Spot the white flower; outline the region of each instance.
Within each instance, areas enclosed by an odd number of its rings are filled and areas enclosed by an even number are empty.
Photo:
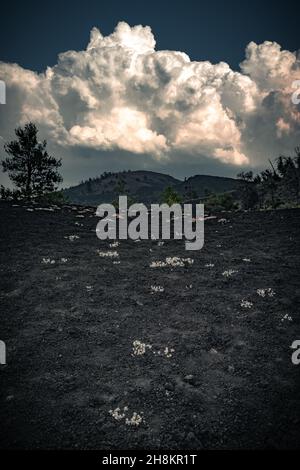
[[[231,222],[225,218],[220,218],[218,221],[218,223],[225,224]]]
[[[117,248],[119,246],[119,242],[117,241],[114,242],[109,244],[109,247],[112,248]]]
[[[93,290],[93,286],[89,285],[86,285],[86,289],[89,293],[90,292]]]
[[[73,242],[75,240],[81,238],[77,235],[68,235],[70,236],[66,236],[63,238],[68,239]]]
[[[240,305],[242,306],[240,307],[246,308],[250,308],[248,309],[252,308],[253,304],[252,302],[246,300],[242,300]]]
[[[42,259],[41,263],[44,264],[55,264],[55,260],[50,258],[42,258]]]
[[[126,418],[126,414],[128,410],[128,406],[125,406],[121,412],[120,406],[113,410],[109,410],[109,414],[117,421],[121,421],[125,418],[125,424],[131,426],[139,426],[144,420],[143,416],[143,412],[137,413],[138,412],[133,412],[132,416],[130,418]]]
[[[139,414],[135,412],[133,412],[133,414],[131,418],[129,420],[127,417],[125,421],[126,425],[135,426],[139,426],[143,421],[143,417],[141,415],[144,413]]]
[[[150,267],[153,268],[160,267],[164,267],[168,265],[164,262],[160,261],[153,261],[152,263],[151,261]]]
[[[107,251],[105,252],[98,250],[97,253],[100,257],[106,257],[115,258],[119,257],[119,255],[117,251]]]
[[[61,258],[61,262],[63,263],[67,263],[68,259],[66,258]]]
[[[152,292],[150,293],[164,292],[164,287],[160,286],[161,285],[155,286],[156,285],[151,285],[151,290]]]
[[[138,340],[134,340],[136,341],[133,341],[133,351],[132,355],[135,356],[140,356],[145,354],[147,348],[152,350],[152,346],[148,344],[142,342]]]
[[[212,267],[216,266],[212,263],[209,263],[205,264],[205,267]]]
[[[129,409],[126,407],[123,408],[123,413],[121,413],[121,411],[119,407],[117,407],[117,408],[113,410],[109,410],[109,413],[115,420],[120,421],[125,418],[125,412]]]
[[[159,247],[164,245],[164,241],[158,241],[157,246],[159,246]]]
[[[281,322],[287,321],[291,321],[289,322],[293,321],[293,319],[290,315],[286,314],[281,318]]]
[[[274,297],[275,295],[275,293],[272,288],[268,288],[264,289],[257,289],[257,291],[256,291],[259,296],[264,297],[268,296],[269,297]]]
[[[190,258],[171,257],[167,257],[165,261],[153,261],[150,265],[151,268],[161,267],[165,267],[169,266],[174,267],[184,267],[188,265],[192,265],[194,262],[194,260]]]
[[[243,258],[243,261],[246,262],[251,262],[251,259],[249,258]]]
[[[225,270],[222,274],[223,276],[229,278],[227,277],[231,277],[234,274],[238,272],[237,270],[229,269],[230,270]]]
[[[168,347],[165,347],[164,352],[163,350],[164,355],[168,358],[172,357],[173,353],[174,352],[176,351],[172,348],[169,349]]]

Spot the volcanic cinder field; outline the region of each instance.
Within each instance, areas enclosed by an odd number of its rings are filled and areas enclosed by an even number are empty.
[[[6,342],[8,364],[0,366],[0,396],[1,448],[168,449],[291,448],[300,447],[300,367],[291,362],[293,340],[300,339],[300,210],[223,213],[205,222],[205,245],[201,251],[185,251],[184,241],[121,241],[118,246],[110,241],[100,241],[95,234],[97,219],[92,208],[73,207],[53,208],[1,202],[1,310],[0,339]]]

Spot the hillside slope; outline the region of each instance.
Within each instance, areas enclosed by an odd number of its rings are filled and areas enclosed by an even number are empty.
[[[129,172],[109,173],[105,173],[99,177],[85,181],[78,185],[64,190],[65,194],[72,203],[95,205],[105,202],[111,202],[121,193],[127,194],[139,202],[149,203],[158,200],[165,187],[179,185],[180,181],[168,175],[147,171],[127,171]]]
[[[157,202],[161,202],[161,195],[164,189],[169,186],[175,187],[176,191],[182,195],[184,199],[188,199],[193,195],[196,197],[204,197],[209,192],[221,193],[227,191],[231,191],[237,189],[238,180],[231,178],[203,175],[192,176],[184,181],[181,181],[169,175],[150,171],[130,171],[115,173],[106,173],[96,178],[85,181],[76,186],[63,190],[71,203],[80,204],[95,205],[106,202],[112,202],[121,193],[126,194],[138,202],[142,202],[148,204]]]

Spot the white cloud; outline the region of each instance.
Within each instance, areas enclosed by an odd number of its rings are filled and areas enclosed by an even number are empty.
[[[35,121],[49,142],[55,142],[62,154],[70,155],[81,148],[104,152],[118,150],[140,155],[147,161],[166,161],[171,166],[173,156],[180,154],[200,161],[204,157],[226,164],[240,166],[247,165],[260,166],[270,155],[292,150],[293,146],[300,144],[300,108],[291,102],[292,82],[300,77],[300,61],[296,54],[288,51],[282,51],[278,44],[267,41],[259,45],[252,42],[246,47],[246,58],[241,65],[241,73],[232,71],[227,63],[212,64],[207,61],[199,62],[191,61],[185,53],[173,51],[155,51],[155,40],[149,27],[136,26],[132,27],[121,21],[111,35],[104,37],[97,28],[93,28],[87,49],[83,51],[70,51],[60,54],[57,65],[40,74],[25,69],[15,64],[0,63],[0,78],[6,82],[8,93],[7,104],[5,108],[6,118],[0,119],[0,135],[5,139],[11,136],[14,127],[29,120]]]

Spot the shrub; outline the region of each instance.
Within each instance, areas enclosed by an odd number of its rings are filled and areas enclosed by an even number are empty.
[[[182,201],[182,197],[175,191],[173,187],[166,187],[162,194],[162,202],[165,203],[170,206],[176,203],[181,203]]]
[[[233,210],[237,209],[237,203],[235,202],[233,197],[231,193],[223,193],[221,194],[213,194],[209,196],[205,203],[206,206],[211,209],[216,210],[227,210],[225,211]]]

